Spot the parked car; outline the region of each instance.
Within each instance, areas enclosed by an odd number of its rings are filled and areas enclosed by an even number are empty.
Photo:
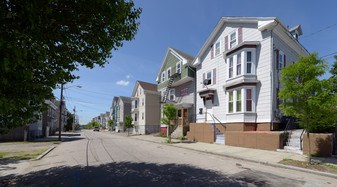
[[[100,128],[98,127],[94,127],[94,130],[92,131],[100,131]]]

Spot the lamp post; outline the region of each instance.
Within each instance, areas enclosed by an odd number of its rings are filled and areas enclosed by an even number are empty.
[[[61,92],[60,103],[60,107],[59,122],[59,135],[58,140],[61,141],[61,129],[62,125],[61,127],[62,121],[61,123],[62,119],[62,113],[63,97],[63,90],[66,89],[70,88],[71,87],[76,87],[80,88],[82,87],[78,85],[74,85],[64,88],[63,87],[64,84],[62,82],[61,87]]]

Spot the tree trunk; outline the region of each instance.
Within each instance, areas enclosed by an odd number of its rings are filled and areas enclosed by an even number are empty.
[[[170,129],[170,125],[167,126],[168,132],[167,133],[168,139],[168,143],[171,143],[171,136]]]
[[[308,161],[311,165],[311,151],[310,144],[309,129],[309,122],[307,118],[306,121],[306,127],[307,133],[308,147]]]

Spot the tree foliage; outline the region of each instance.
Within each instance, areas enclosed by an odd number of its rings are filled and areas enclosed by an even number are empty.
[[[333,64],[331,69],[330,72],[333,75],[328,79],[330,80],[333,87],[333,93],[337,93],[337,55],[334,56],[335,60],[334,64]]]
[[[129,131],[128,130],[131,128],[135,127],[134,126],[132,123],[133,120],[131,116],[130,115],[126,115],[125,118],[124,122],[124,126],[127,130],[128,131],[128,136],[129,135]]]
[[[8,0],[0,2],[0,78],[1,82],[0,99],[0,128],[13,128],[30,123],[33,116],[38,117],[38,113],[34,116],[34,112],[43,112],[46,108],[43,100],[52,98],[52,90],[56,88],[56,84],[70,82],[78,77],[73,74],[81,65],[91,69],[96,65],[103,66],[112,55],[111,51],[123,46],[123,42],[132,40],[137,32],[139,24],[138,20],[141,12],[140,8],[134,8],[133,0],[103,0],[99,1],[89,0],[78,1],[54,0],[46,1],[38,0],[30,1]]]
[[[161,118],[161,122],[166,125],[167,125],[168,131],[168,135],[167,133],[168,138],[168,142],[171,142],[171,138],[170,127],[173,127],[173,124],[171,124],[171,121],[175,119],[177,115],[177,108],[172,104],[165,104],[163,107],[163,112],[164,116],[165,117]]]
[[[294,116],[298,119],[301,126],[306,128],[308,139],[309,140],[309,132],[329,132],[333,131],[335,124],[337,111],[336,109],[337,99],[336,94],[332,94],[331,80],[320,79],[322,75],[324,75],[327,69],[327,66],[324,60],[318,57],[317,53],[313,53],[307,57],[300,57],[296,63],[282,69],[281,74],[281,81],[283,88],[280,90],[279,97],[285,101],[280,106],[280,107],[284,114],[290,116]],[[310,146],[310,141],[307,142]],[[309,149],[309,155],[310,153],[310,148]],[[310,162],[310,155],[309,160]]]
[[[67,122],[65,126],[65,131],[71,131],[72,129],[74,117],[74,115],[69,112],[67,112]]]
[[[110,119],[109,121],[108,119],[108,126],[111,127],[112,130],[114,126],[114,121]]]

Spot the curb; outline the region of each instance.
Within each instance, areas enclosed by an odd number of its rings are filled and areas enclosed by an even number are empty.
[[[56,146],[53,146],[51,147],[43,153],[36,158],[34,159],[30,159],[33,160],[40,160],[42,158],[54,149]]]
[[[260,161],[237,156],[220,154],[221,153],[217,153],[206,151],[198,150],[190,148],[184,147],[175,146],[174,144],[167,144],[163,142],[160,143],[155,141],[147,140],[136,138],[134,139],[160,144],[164,144],[170,146],[178,147],[184,149],[201,152],[205,153],[210,154],[227,157],[227,158],[231,158],[239,160],[243,160],[245,161],[257,163],[271,166],[276,167],[295,170],[323,176],[334,178],[336,178],[337,180],[337,175],[335,174],[324,172],[312,170],[307,169],[293,166],[285,165],[277,163],[272,162]]]

